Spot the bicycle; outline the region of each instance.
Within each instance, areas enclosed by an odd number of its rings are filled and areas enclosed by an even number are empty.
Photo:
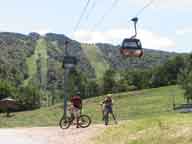
[[[60,120],[59,125],[61,129],[67,129],[72,125],[74,120],[75,120],[75,117],[74,116],[70,116],[69,118],[69,116],[65,117],[63,116]],[[81,114],[79,118],[79,125],[81,128],[85,128],[89,127],[92,121],[91,122],[91,118],[87,115],[83,114]]]

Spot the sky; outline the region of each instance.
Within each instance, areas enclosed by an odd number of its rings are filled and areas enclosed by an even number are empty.
[[[133,33],[133,25],[130,21],[131,18],[135,17],[142,8],[152,0],[90,0],[87,8],[84,14],[82,16],[82,12],[88,0],[15,0],[1,0],[0,11],[0,31],[16,32],[26,34],[30,32],[37,32],[43,35],[49,32],[64,34],[73,39],[83,42],[90,43],[101,42],[110,43],[116,45],[121,44],[123,39],[131,37]],[[144,48],[148,48],[173,52],[192,52],[192,47],[190,42],[192,37],[192,0],[154,0],[153,3],[138,15],[139,20],[138,23],[138,38],[140,39]],[[81,21],[78,20],[81,15]]]

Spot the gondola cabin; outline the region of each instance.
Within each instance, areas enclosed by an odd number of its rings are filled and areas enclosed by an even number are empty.
[[[142,57],[144,53],[142,47],[141,43],[139,39],[135,39],[136,38],[132,39],[124,39],[121,46],[120,51],[121,54],[126,57]]]

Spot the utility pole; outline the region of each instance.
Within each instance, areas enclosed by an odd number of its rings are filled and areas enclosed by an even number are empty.
[[[176,107],[175,96],[174,89],[171,94],[172,96],[172,103],[173,109],[174,111]]]
[[[68,79],[70,72],[71,69],[74,68],[75,68],[75,66],[77,63],[77,61],[75,57],[74,56],[70,56],[69,53],[68,49],[69,41],[65,41],[64,48],[64,58],[63,62],[64,74],[64,115],[63,115],[65,119],[67,116],[67,106],[68,90]]]

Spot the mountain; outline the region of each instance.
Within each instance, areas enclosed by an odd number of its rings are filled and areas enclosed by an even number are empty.
[[[42,36],[37,33],[33,32],[27,35],[16,33],[2,32],[0,35],[0,78],[3,79],[13,80],[17,85],[27,85],[31,83],[35,83],[39,82],[41,84],[42,88],[46,88],[47,84],[51,87],[53,85],[56,87],[62,87],[63,79],[63,70],[62,66],[64,49],[64,43],[67,39],[69,42],[69,54],[76,57],[78,61],[77,69],[81,72],[85,74],[87,78],[101,79],[104,73],[107,69],[112,68],[116,70],[124,70],[134,68],[150,68],[157,65],[162,64],[166,61],[171,57],[176,55],[176,53],[172,53],[161,51],[157,51],[148,49],[144,49],[144,57],[140,58],[125,58],[121,56],[119,50],[119,46],[115,46],[110,44],[104,44],[100,43],[94,44],[89,44],[81,43],[77,41],[73,40],[68,37],[64,35],[60,34],[49,33],[44,36]]]

